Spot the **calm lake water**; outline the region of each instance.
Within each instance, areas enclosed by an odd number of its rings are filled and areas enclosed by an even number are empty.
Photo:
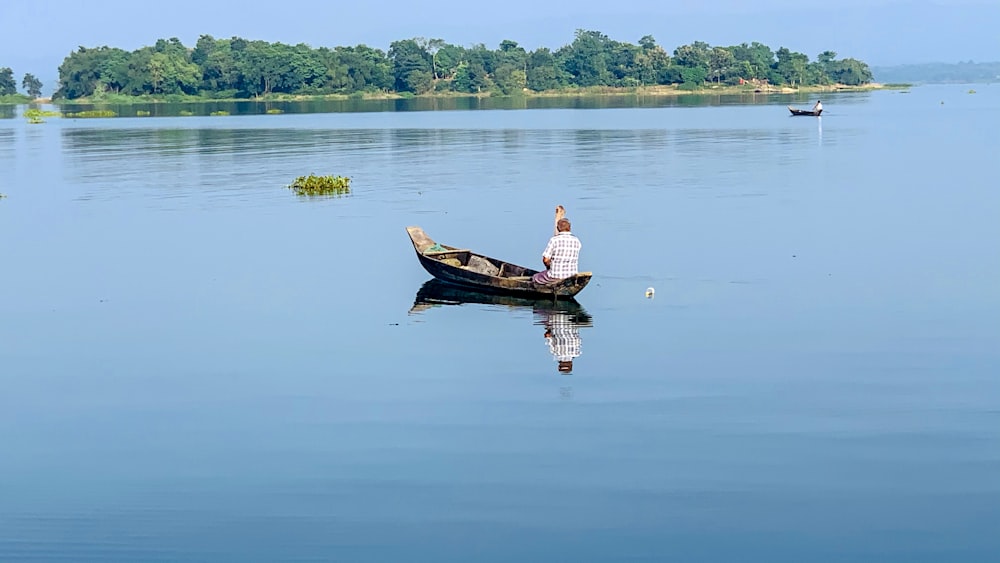
[[[709,100],[708,104],[635,101],[630,107],[436,111],[368,111],[176,117],[0,121],[0,329],[0,561],[543,561],[994,562],[1000,559],[1000,193],[1000,86],[921,86],[910,91],[828,95],[823,118],[789,118],[785,98]],[[439,241],[537,268],[557,204],[563,204],[583,245],[580,267],[596,277],[573,306],[456,292],[430,282],[415,257],[404,227],[418,224]],[[307,173],[348,175],[353,193],[340,198],[300,199],[283,186]],[[571,374],[556,369],[563,353],[574,359]]]

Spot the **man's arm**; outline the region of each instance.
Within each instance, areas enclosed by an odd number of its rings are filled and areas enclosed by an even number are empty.
[[[550,239],[547,244],[543,252],[542,257],[542,261],[546,269],[549,269],[551,265],[551,258],[554,251],[554,244],[553,239]]]
[[[561,205],[557,205],[555,209],[554,231],[553,235],[558,235],[558,223],[560,219],[564,218],[565,214],[565,208]]]

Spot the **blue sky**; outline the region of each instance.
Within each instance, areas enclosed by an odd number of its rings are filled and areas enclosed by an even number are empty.
[[[845,0],[813,3],[801,0],[734,0],[638,2],[628,3],[589,0],[540,2],[528,0],[477,3],[473,0],[441,0],[417,3],[398,0],[339,2],[304,0],[286,4],[249,0],[175,0],[156,4],[122,0],[96,0],[86,4],[76,0],[7,0],[0,14],[0,66],[10,66],[19,80],[26,71],[41,77],[49,91],[62,59],[77,47],[107,45],[131,50],[154,43],[157,38],[175,37],[192,47],[200,34],[326,46],[366,44],[386,50],[392,40],[420,36],[441,38],[461,46],[480,42],[494,48],[503,39],[513,39],[530,49],[542,46],[557,48],[571,41],[576,28],[599,30],[618,40],[634,42],[649,33],[668,50],[699,39],[719,46],[758,40],[773,47],[785,46],[813,57],[826,48],[877,65],[921,62],[1000,61],[1000,0]]]

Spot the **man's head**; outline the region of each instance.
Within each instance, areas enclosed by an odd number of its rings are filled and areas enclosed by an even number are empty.
[[[561,218],[557,223],[557,230],[560,232],[571,232],[571,224],[569,220],[565,218]]]

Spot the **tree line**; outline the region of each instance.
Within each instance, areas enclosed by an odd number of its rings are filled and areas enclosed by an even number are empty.
[[[0,67],[0,96],[12,96],[18,94],[17,83],[13,71],[10,67]],[[26,73],[21,82],[21,86],[30,98],[38,98],[41,94],[42,82],[36,77],[30,73]]]
[[[364,45],[313,48],[304,44],[291,45],[239,38],[219,39],[203,34],[192,49],[185,46],[176,38],[164,39],[131,52],[112,47],[80,48],[65,58],[59,69],[60,85],[53,98],[73,99],[111,93],[131,95],[198,95],[220,99],[257,97],[276,93],[305,95],[386,92],[421,94],[436,92],[516,94],[526,90],[542,91],[591,86],[622,87],[673,85],[695,90],[709,83],[732,85],[746,82],[785,85],[867,84],[873,79],[868,64],[852,58],[838,59],[835,52],[825,50],[812,62],[807,55],[782,47],[775,51],[760,42],[723,47],[700,42],[679,46],[670,54],[647,34],[635,44],[613,40],[599,31],[578,30],[572,43],[554,50],[544,47],[529,51],[512,40],[503,40],[495,50],[480,44],[465,48],[439,39],[414,38],[391,42],[388,52]]]

